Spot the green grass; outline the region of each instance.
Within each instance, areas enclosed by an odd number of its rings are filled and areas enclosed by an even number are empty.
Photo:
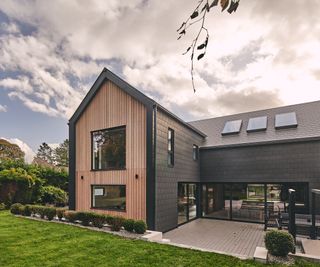
[[[104,233],[89,230],[67,225],[50,222],[42,222],[16,217],[6,211],[0,213],[0,266],[115,266],[216,266],[266,266],[249,260],[245,261],[229,256],[191,250],[165,245],[137,240],[130,240]],[[295,266],[312,266],[311,264],[301,263]]]

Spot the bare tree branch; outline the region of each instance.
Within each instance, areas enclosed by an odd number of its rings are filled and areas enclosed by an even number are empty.
[[[197,60],[199,60],[205,56],[209,39],[209,32],[205,26],[205,22],[206,16],[212,7],[217,6],[220,1],[221,9],[222,7],[222,12],[227,9],[227,12],[231,14],[237,10],[240,0],[213,0],[210,4],[208,0],[200,0],[190,16],[187,18],[177,30],[179,35],[177,39],[181,39],[185,35],[187,31],[192,25],[200,23],[200,27],[198,32],[196,36],[193,40],[191,44],[183,54],[183,55],[187,54],[191,49],[191,66],[190,70],[193,90],[196,92],[196,89],[194,81],[194,59],[196,47],[200,54],[197,56]],[[199,38],[202,32],[206,32],[206,37],[204,42],[198,46],[197,46]]]

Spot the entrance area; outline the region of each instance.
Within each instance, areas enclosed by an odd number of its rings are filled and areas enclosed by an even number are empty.
[[[183,223],[187,222],[197,217],[197,211],[198,195],[197,184],[193,183],[178,183],[178,223],[179,225]]]
[[[202,217],[243,221],[254,222],[264,222],[266,212],[268,216],[270,216],[287,210],[288,202],[288,189],[291,188],[296,190],[296,207],[300,213],[308,212],[308,183],[302,183],[263,184],[259,183],[205,183],[201,185],[201,203]]]

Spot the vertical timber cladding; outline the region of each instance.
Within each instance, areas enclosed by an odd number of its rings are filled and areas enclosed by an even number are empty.
[[[161,231],[167,231],[177,226],[178,222],[178,209],[177,204],[178,182],[200,182],[200,160],[193,160],[193,144],[201,146],[204,140],[201,136],[174,119],[158,108],[157,114],[156,145],[156,208],[155,229]],[[168,151],[168,128],[173,129],[174,131],[174,166],[169,168],[167,159]]]
[[[126,212],[95,210],[100,212],[116,215],[120,215],[129,218],[146,220],[146,107],[141,103],[123,91],[110,81],[106,81],[97,93],[79,119],[76,124],[76,201],[76,210],[90,210],[91,206],[91,185],[96,184],[121,184],[126,185]],[[91,171],[91,131],[119,126],[126,125],[126,170]]]

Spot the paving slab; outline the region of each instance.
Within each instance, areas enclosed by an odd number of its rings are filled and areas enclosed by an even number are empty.
[[[320,240],[302,239],[301,238],[301,242],[303,249],[305,253],[306,254],[320,257]]]
[[[253,258],[256,247],[264,247],[264,225],[260,224],[229,221],[206,219],[201,218],[190,222],[164,234],[164,238],[169,239],[171,242],[184,245],[207,250],[208,251],[220,252],[225,254],[238,255],[247,258]]]

